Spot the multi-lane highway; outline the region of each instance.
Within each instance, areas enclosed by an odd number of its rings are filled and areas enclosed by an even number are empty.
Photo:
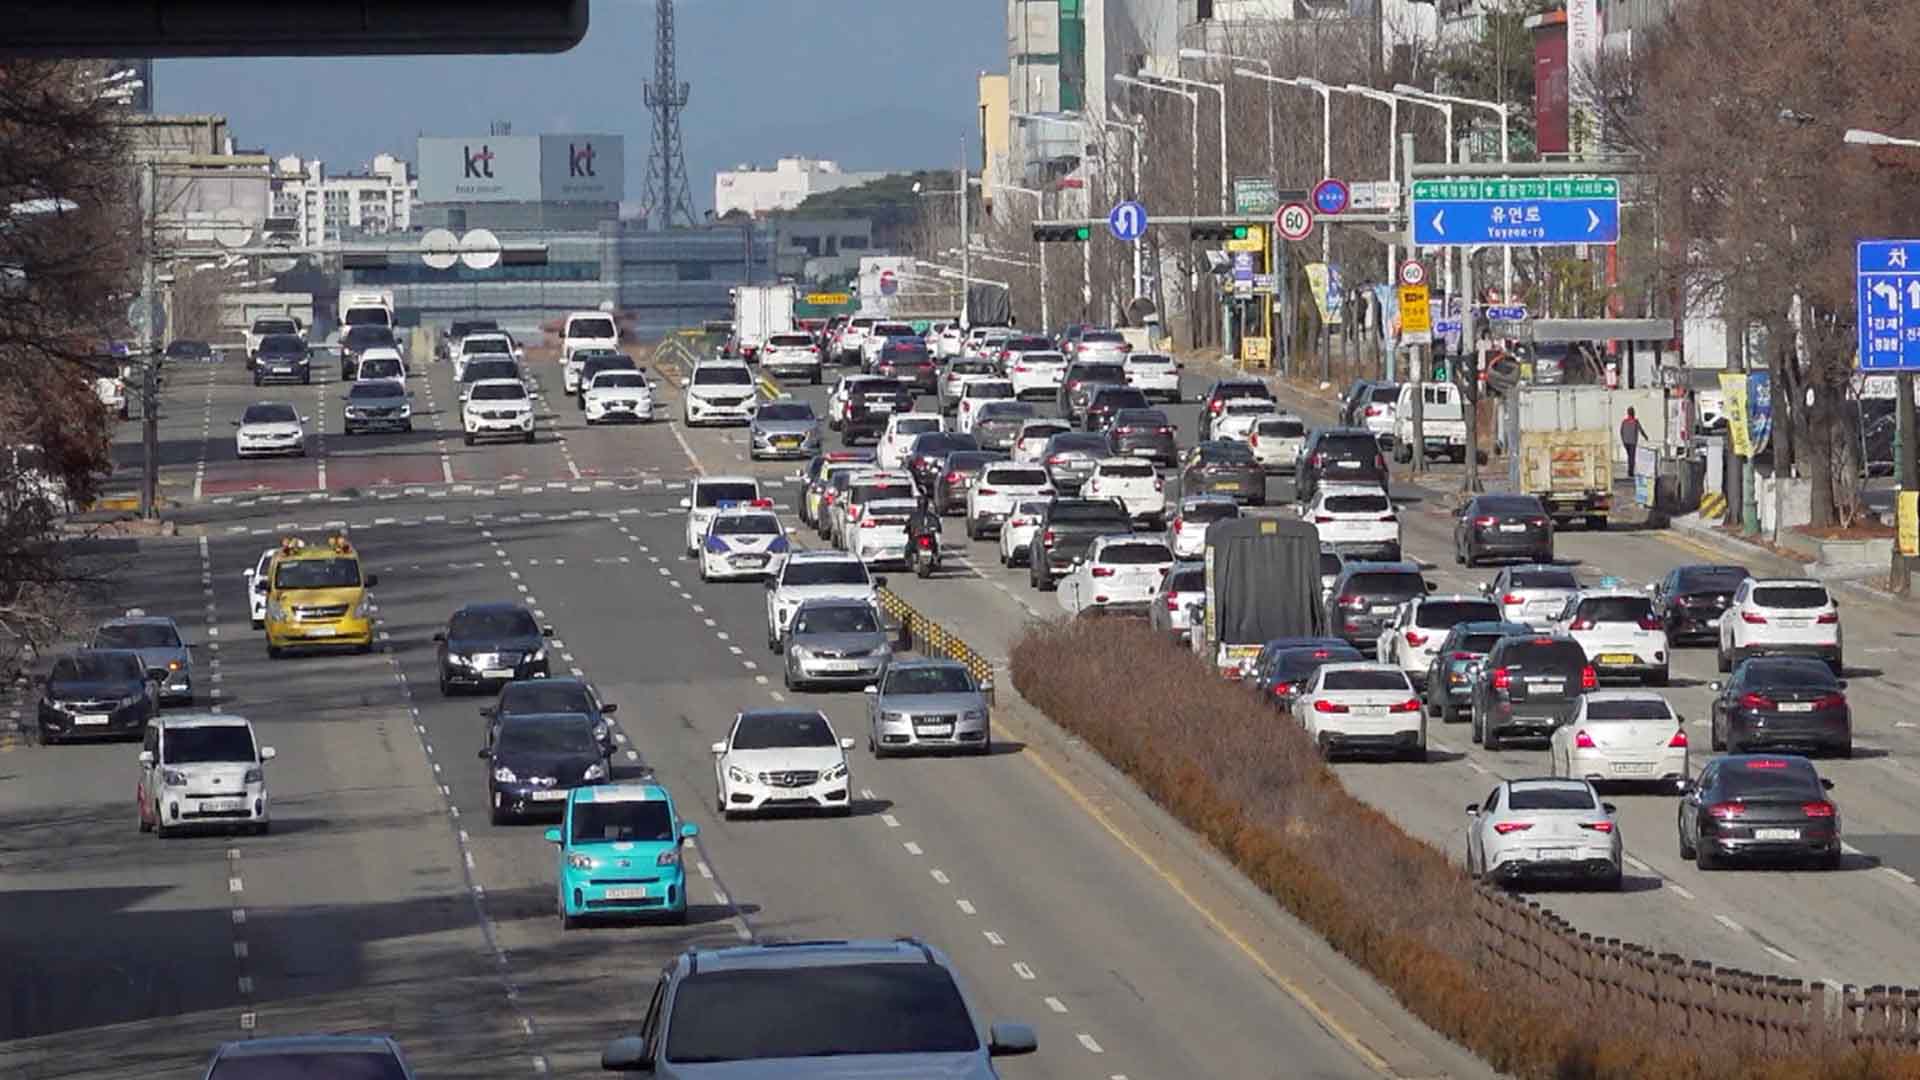
[[[1065,752],[1026,743],[1018,709],[1004,708],[993,756],[877,761],[856,750],[852,818],[720,821],[712,810],[711,744],[741,708],[805,700],[853,734],[865,710],[858,694],[786,695],[764,649],[761,590],[751,585],[703,586],[681,551],[678,499],[692,470],[746,470],[738,432],[653,426],[584,429],[547,361],[533,363],[548,392],[535,445],[461,446],[446,365],[415,375],[415,432],[343,437],[338,383],[255,390],[235,363],[172,368],[163,423],[164,485],[183,535],[99,543],[90,553],[121,575],[100,612],[135,606],[176,616],[198,650],[204,706],[250,716],[279,755],[269,768],[277,818],[270,836],[158,838],[135,829],[133,743],[40,747],[16,731],[0,742],[0,942],[12,968],[0,1037],[0,1076],[188,1075],[219,1039],[315,1030],[387,1030],[430,1076],[588,1075],[606,1039],[636,1024],[658,967],[686,945],[851,935],[919,934],[949,952],[983,1015],[1034,1024],[1041,1053],[1001,1063],[1006,1076],[1477,1075],[1482,1068],[1413,1022],[1271,911],[1232,889],[1152,813]],[[553,905],[554,854],[537,827],[488,824],[478,697],[440,697],[431,636],[457,604],[487,599],[520,600],[556,629],[557,659],[620,705],[618,776],[654,772],[700,829],[688,926],[605,926],[563,933]],[[369,654],[271,660],[248,620],[243,572],[279,535],[345,528],[378,575],[378,648]],[[984,577],[900,584],[915,602],[998,650],[1026,615]],[[236,461],[230,422],[249,401],[294,401],[310,420],[308,458]],[[31,726],[31,700],[13,699],[8,722]],[[664,379],[665,414],[676,414],[676,390]],[[778,489],[789,518],[794,487]]]

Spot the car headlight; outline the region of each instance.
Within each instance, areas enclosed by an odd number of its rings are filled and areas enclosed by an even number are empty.
[[[680,859],[679,851],[675,849],[670,849],[661,852],[656,858],[656,867],[667,867],[679,865]]]
[[[146,700],[146,695],[143,691],[142,693],[133,694],[120,699],[118,703],[120,707],[129,707],[137,705]]]
[[[345,416],[352,418],[361,416],[365,413],[362,408],[354,406],[347,406],[344,411]]]
[[[243,783],[248,784],[255,784],[264,782],[264,776],[263,769],[257,766],[248,769],[243,778]]]
[[[566,858],[568,866],[573,869],[584,870],[591,870],[596,868],[598,862],[589,855],[578,853],[569,853]]]
[[[183,772],[172,769],[162,769],[162,783],[167,786],[184,786],[188,783],[186,776]]]
[[[446,655],[446,660],[449,665],[457,667],[472,667],[471,657],[451,652]]]
[[[789,653],[795,660],[802,661],[811,660],[813,657],[812,651],[808,648],[799,644],[789,643],[788,648]]]
[[[726,771],[728,778],[731,782],[745,784],[754,782],[752,774],[730,764]]]
[[[609,730],[606,724],[604,722],[595,724],[593,731],[594,738],[600,742],[605,742],[609,736]]]
[[[496,782],[503,783],[512,783],[517,781],[517,776],[510,768],[503,766],[495,767],[493,774],[493,778]]]
[[[882,713],[882,720],[886,723],[907,723],[909,718],[907,713],[901,712],[888,711]]]
[[[608,774],[606,763],[596,763],[587,767],[582,774],[582,780],[587,781],[597,781],[606,779]]]
[[[965,714],[965,719],[969,721],[983,722],[988,719],[988,710],[982,708],[978,709],[970,709]]]
[[[534,650],[528,657],[529,661],[535,663],[545,662],[548,658],[547,649],[543,646]]]
[[[825,771],[822,777],[822,781],[830,781],[842,779],[848,776],[849,772],[848,764],[844,761]]]
[[[356,619],[362,619],[368,616],[370,609],[370,596],[363,593],[352,609],[352,617]]]
[[[284,607],[279,601],[270,599],[267,604],[266,612],[269,618],[277,620],[284,620],[286,617],[286,612]]]

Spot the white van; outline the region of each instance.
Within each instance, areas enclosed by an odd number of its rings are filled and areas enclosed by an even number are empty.
[[[618,350],[620,342],[618,328],[611,313],[603,311],[576,311],[568,315],[564,324],[562,348],[563,372],[563,388],[568,395],[578,394],[578,379],[583,360],[576,358],[576,354],[585,349]]]
[[[1466,426],[1461,395],[1457,386],[1450,382],[1402,383],[1396,403],[1392,444],[1395,460],[1403,464],[1411,462],[1415,395],[1420,395],[1423,433],[1427,459],[1445,457],[1464,464],[1466,451]]]

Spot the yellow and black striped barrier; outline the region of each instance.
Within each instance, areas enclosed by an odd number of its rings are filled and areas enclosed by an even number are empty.
[[[1721,492],[1706,492],[1701,496],[1698,512],[1701,519],[1715,519],[1724,518],[1728,505],[1727,497]]]
[[[913,649],[925,655],[959,662],[972,674],[990,705],[994,700],[993,667],[991,661],[943,626],[919,612],[891,590],[882,588],[876,591],[880,606],[889,615],[899,620]]]

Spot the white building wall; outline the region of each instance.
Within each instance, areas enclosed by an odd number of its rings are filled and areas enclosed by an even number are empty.
[[[276,189],[272,201],[272,216],[295,218],[298,222],[298,243],[307,246],[333,242],[352,235],[373,235],[411,231],[412,207],[417,195],[417,181],[409,178],[406,161],[385,153],[376,155],[367,173],[329,176],[320,160],[304,160],[293,154],[275,162]]]
[[[736,209],[756,217],[777,210],[793,210],[810,195],[863,185],[891,174],[884,172],[844,172],[835,161],[796,157],[779,159],[772,170],[759,170],[743,164],[736,169],[718,172],[715,178],[715,215],[721,217]]]

